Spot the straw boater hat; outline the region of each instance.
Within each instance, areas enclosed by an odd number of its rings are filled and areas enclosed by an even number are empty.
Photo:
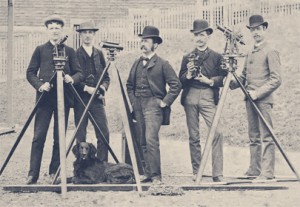
[[[189,30],[193,33],[196,34],[204,31],[208,31],[211,35],[213,33],[213,29],[211,28],[206,20],[196,19],[193,23],[193,29]]]
[[[143,30],[142,34],[138,34],[138,36],[142,38],[142,39],[151,38],[156,40],[158,44],[160,44],[164,41],[162,39],[159,35],[159,29],[153,26],[146,26]]]
[[[263,17],[260,15],[252,15],[251,17],[250,15],[249,21],[249,25],[246,26],[248,29],[257,27],[258,26],[262,25],[266,27],[267,28],[268,26],[268,22],[264,21]]]
[[[63,19],[63,18],[56,14],[52,14],[54,15],[51,15],[45,18],[44,23],[44,24],[46,27],[48,23],[52,21],[56,21],[61,23],[62,25],[63,26],[64,26],[64,22],[65,23]]]
[[[78,29],[75,31],[80,32],[86,30],[98,31],[99,29],[95,26],[95,22],[93,20],[89,20],[91,21],[84,22],[80,24]]]

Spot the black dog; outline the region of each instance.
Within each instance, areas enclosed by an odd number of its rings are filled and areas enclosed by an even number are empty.
[[[97,160],[96,154],[97,150],[93,144],[84,142],[81,142],[74,146],[72,150],[76,158],[73,164],[74,168],[74,176],[71,181],[75,184],[91,184],[104,183],[104,182],[108,183],[119,184],[130,183],[134,183],[134,176],[132,167],[130,165],[123,163],[114,164],[110,163],[104,163],[98,159]]]

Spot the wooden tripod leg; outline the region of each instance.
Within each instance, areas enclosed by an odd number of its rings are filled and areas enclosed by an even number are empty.
[[[118,73],[117,69],[113,63],[112,65],[112,75],[114,78],[118,88],[119,93],[117,93],[121,116],[125,132],[127,140],[128,147],[132,163],[133,171],[134,169],[134,174],[137,186],[137,190],[138,190],[140,196],[142,196],[142,189],[140,180],[139,173],[137,165],[137,161],[134,148],[132,137],[130,130],[130,126],[129,124],[125,106],[124,99],[123,99],[121,94],[122,88],[121,84],[122,84],[118,77]]]
[[[67,181],[66,170],[66,149],[65,128],[65,114],[64,93],[64,87],[63,82],[64,84],[62,72],[63,71],[59,70],[57,72],[57,100],[58,120],[58,124],[59,144],[60,157],[61,175],[61,186],[62,198],[66,198],[67,189],[67,185],[66,179]]]
[[[39,106],[41,101],[44,97],[46,94],[46,92],[43,92],[37,101],[33,109],[24,125],[12,148],[2,166],[0,172],[0,176],[1,176],[6,167],[12,156],[17,147],[31,122]],[[56,75],[56,72],[51,78],[49,82],[51,83],[53,79]]]
[[[208,136],[204,149],[201,159],[200,164],[197,175],[196,180],[196,184],[199,184],[203,176],[204,171],[209,154],[212,147],[213,140],[216,132],[217,128],[221,115],[222,110],[224,105],[228,89],[229,89],[229,85],[232,78],[232,74],[229,72],[226,78],[222,92],[220,98],[214,117],[212,123]]]
[[[296,176],[299,182],[300,182],[300,177],[298,173],[290,161],[287,155],[284,151],[279,143],[277,138],[273,130],[273,128],[264,117],[263,115],[252,99],[245,87],[243,85],[238,78],[235,72],[233,71],[232,73],[234,77],[238,83],[243,92],[246,96],[255,110],[258,115],[261,119],[267,128],[270,133],[273,140],[275,144],[276,145],[286,161],[292,171]]]

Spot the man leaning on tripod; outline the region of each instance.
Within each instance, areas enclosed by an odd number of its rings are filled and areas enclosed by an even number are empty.
[[[247,54],[244,67],[241,75],[239,78],[242,83],[248,91],[250,96],[257,106],[268,123],[272,126],[272,119],[271,114],[273,106],[273,99],[272,94],[281,84],[280,66],[281,68],[279,53],[272,46],[265,41],[265,36],[268,26],[268,22],[265,22],[261,15],[252,15],[249,19],[249,24],[247,27],[250,31],[255,42],[253,48]],[[273,179],[274,175],[275,161],[275,144],[268,129],[255,111],[249,100],[246,100],[246,107],[248,119],[248,127],[250,143],[250,165],[246,173],[246,176],[252,176],[257,177],[256,180],[266,180]],[[239,87],[239,83],[235,80],[231,82],[230,86],[231,90]],[[262,147],[261,138],[264,145],[264,149],[262,154]]]
[[[54,113],[54,132],[53,139],[54,137],[52,156],[51,162],[49,168],[49,172],[50,178],[53,178],[60,164],[59,151],[58,120],[57,96],[56,81],[49,82],[51,78],[56,72],[53,59],[53,52],[56,44],[58,44],[62,37],[64,21],[59,15],[51,15],[44,21],[49,37],[49,41],[44,44],[37,47],[33,54],[27,70],[27,79],[32,86],[37,90],[37,100],[44,93],[45,93],[36,112],[34,128],[34,135],[32,143],[30,162],[30,168],[26,184],[35,184],[39,177],[42,156],[47,133],[52,116]],[[72,84],[76,84],[84,80],[84,75],[76,58],[75,51],[71,48],[65,45],[64,46],[66,55],[68,58],[64,70],[65,75],[64,80],[67,83]],[[65,113],[65,118],[66,130],[67,128],[69,110],[71,106],[73,106],[74,98],[71,91],[68,86],[64,83]]]

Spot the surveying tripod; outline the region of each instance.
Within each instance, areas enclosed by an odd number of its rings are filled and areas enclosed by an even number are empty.
[[[270,133],[273,140],[275,144],[278,148],[290,168],[296,176],[300,183],[300,179],[299,175],[290,161],[279,143],[277,138],[272,127],[265,118],[251,97],[249,93],[235,72],[237,68],[237,60],[236,58],[245,56],[239,53],[238,43],[245,45],[245,44],[242,38],[242,35],[236,34],[228,28],[217,25],[217,29],[219,29],[225,35],[226,39],[225,50],[224,48],[222,69],[225,69],[229,72],[225,80],[223,88],[221,93],[220,98],[213,120],[204,149],[201,159],[200,164],[196,178],[196,184],[200,184],[201,179],[202,179],[205,167],[212,145],[219,121],[229,87],[231,81],[234,77],[242,91],[251,104],[255,111],[266,127]]]
[[[58,115],[60,160],[60,165],[51,184],[55,184],[59,174],[61,171],[61,187],[62,197],[66,197],[67,188],[66,183],[66,159],[74,143],[77,132],[82,123],[83,119],[88,115],[90,120],[94,125],[100,134],[100,137],[110,153],[115,162],[120,163],[107,141],[92,115],[89,111],[92,102],[95,98],[99,91],[98,91],[105,74],[111,65],[113,65],[114,71],[116,73],[116,77],[120,77],[114,63],[116,52],[122,50],[123,48],[117,44],[109,43],[103,44],[103,48],[109,49],[108,58],[109,61],[100,78],[95,88],[96,88],[87,105],[86,106],[72,84],[68,84],[75,97],[85,108],[81,118],[76,129],[66,150],[65,129],[64,104],[64,96],[63,89],[64,85],[63,76],[65,75],[63,71],[65,65],[67,61],[65,50],[63,43],[67,38],[67,36],[59,42],[54,48],[53,55],[53,59],[56,71],[51,78],[49,82],[51,84],[56,77],[57,87],[57,101]],[[43,92],[37,101],[14,144],[3,164],[0,170],[0,176],[1,176],[21,140],[32,120],[47,92]],[[129,119],[126,113],[122,117],[123,121],[127,117],[124,125],[130,155],[134,171],[135,179],[137,184],[137,188],[140,194],[142,190],[140,184],[139,175],[137,169],[137,160],[134,151],[133,141],[131,136],[132,130],[129,123],[125,124]],[[122,84],[119,82],[121,90]],[[127,100],[122,99],[127,103]],[[124,95],[122,92],[123,97],[124,99]]]

